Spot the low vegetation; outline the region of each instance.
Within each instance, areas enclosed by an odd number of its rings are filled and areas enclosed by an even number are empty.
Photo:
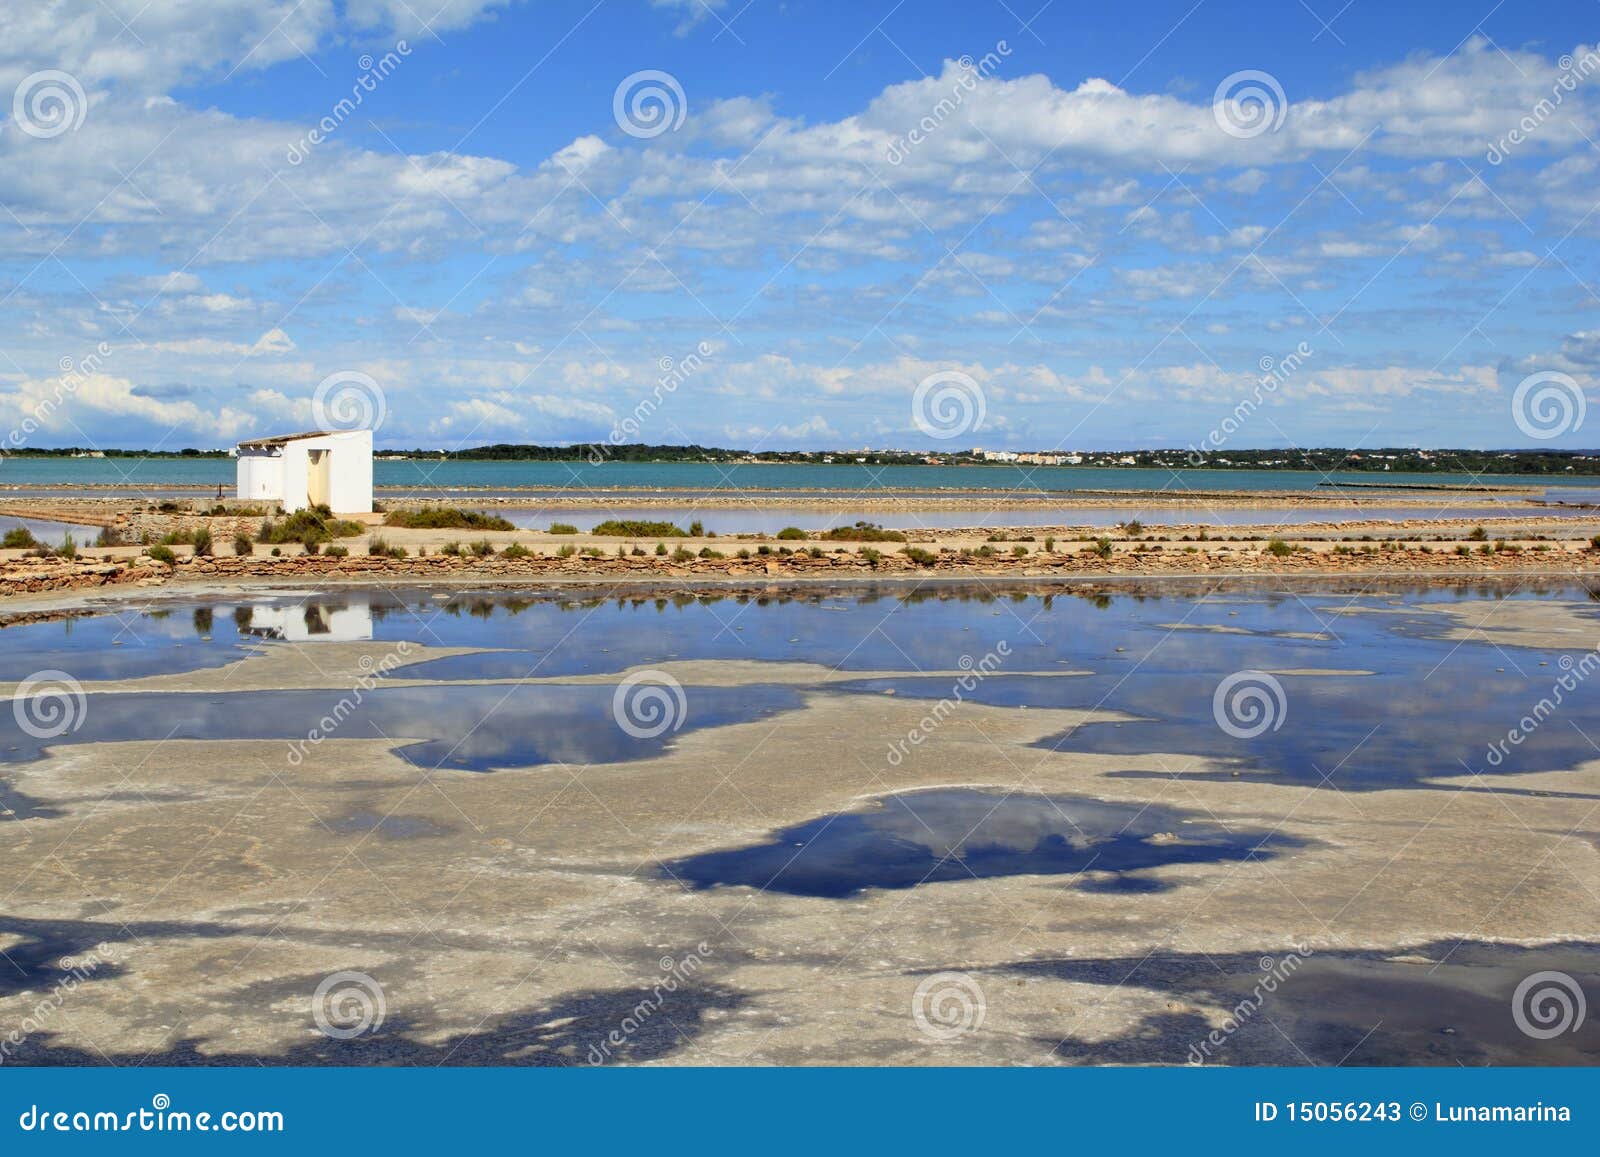
[[[575,525],[566,523],[556,522],[550,525],[548,533],[555,535],[574,535],[578,533],[578,529]]]
[[[423,507],[415,509],[391,511],[385,514],[384,526],[406,529],[462,529],[504,531],[515,530],[514,524],[500,516],[451,507]]]
[[[279,520],[268,519],[263,522],[257,534],[257,542],[265,544],[280,544],[311,541],[319,543],[334,539],[359,536],[365,532],[365,527],[354,521],[335,519],[325,505],[316,508],[297,511]]]
[[[25,549],[39,545],[33,534],[28,528],[19,526],[5,532],[3,539],[0,539],[0,546],[6,549]]]
[[[906,536],[903,532],[883,529],[880,525],[865,521],[858,521],[851,526],[833,528],[816,536],[820,539],[831,541],[874,542],[906,542]]]
[[[690,533],[667,521],[611,519],[601,522],[593,528],[591,533],[600,536],[635,537],[688,537]]]

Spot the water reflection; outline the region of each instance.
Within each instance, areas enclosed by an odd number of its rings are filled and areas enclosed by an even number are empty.
[[[1155,891],[1169,884],[1147,872],[1167,865],[1267,858],[1299,841],[1258,831],[1231,831],[1186,812],[1162,806],[1112,803],[1080,796],[1013,793],[953,788],[900,793],[878,800],[864,810],[827,815],[777,832],[766,842],[743,848],[705,853],[664,864],[661,875],[700,888],[733,884],[809,897],[844,898],[870,888],[901,889],[931,883],[1020,875],[1097,874],[1082,882],[1095,890]]]

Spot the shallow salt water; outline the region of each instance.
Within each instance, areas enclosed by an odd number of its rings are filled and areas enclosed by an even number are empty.
[[[128,739],[303,739],[340,697],[329,689],[230,692],[222,677],[212,692],[94,694],[95,681],[205,670],[283,646],[399,642],[486,650],[397,666],[362,695],[328,740],[391,738],[399,755],[418,766],[480,770],[651,758],[679,732],[639,740],[619,729],[612,707],[617,680],[582,687],[521,681],[612,675],[689,660],[806,663],[862,677],[800,686],[745,685],[682,687],[682,731],[722,726],[798,709],[806,694],[963,700],[997,707],[1099,711],[1122,717],[1060,731],[1036,745],[1043,751],[1162,757],[1169,774],[1283,781],[1348,792],[1424,784],[1430,779],[1564,769],[1597,756],[1589,736],[1600,736],[1600,687],[1577,680],[1553,719],[1508,745],[1506,736],[1587,653],[1447,640],[1452,620],[1431,608],[1440,601],[1475,603],[1487,615],[1497,599],[1563,598],[1600,629],[1600,608],[1581,588],[1503,595],[1491,591],[1357,596],[1239,590],[1202,597],[1173,593],[991,595],[976,588],[885,589],[784,596],[533,597],[511,593],[350,592],[189,603],[0,630],[0,671],[14,680],[56,670],[85,685],[87,711],[76,730],[39,739],[20,724],[25,704],[0,717],[0,761],[36,760],[45,747]],[[892,759],[899,735],[862,735],[862,750],[870,760]],[[1228,714],[1267,710],[1266,724]]]
[[[1115,804],[1082,797],[955,788],[904,792],[874,801],[864,809],[826,816],[775,833],[769,841],[743,848],[705,853],[663,865],[661,875],[696,888],[736,884],[801,896],[841,899],[870,888],[899,889],[946,881],[963,881],[1013,875],[1084,875],[1078,886],[1091,890],[1140,892],[1164,889],[1165,883],[1140,871],[1180,863],[1210,863],[1268,857],[1299,842],[1263,831],[1227,830],[1183,810],[1155,805]]]

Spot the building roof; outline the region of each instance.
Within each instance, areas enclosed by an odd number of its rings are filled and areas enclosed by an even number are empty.
[[[295,441],[335,436],[342,433],[350,433],[354,431],[315,430],[246,440],[237,443],[240,449],[255,449],[276,447]]]

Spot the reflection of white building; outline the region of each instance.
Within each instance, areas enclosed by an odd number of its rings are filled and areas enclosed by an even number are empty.
[[[256,637],[296,642],[317,641],[363,641],[372,639],[372,620],[370,606],[364,603],[347,606],[331,606],[309,603],[295,606],[250,606],[250,622],[244,633]]]
[[[287,512],[325,503],[337,514],[372,512],[373,451],[371,430],[331,432],[312,432],[270,437],[240,442],[237,448],[237,497],[244,500],[279,502]]]

